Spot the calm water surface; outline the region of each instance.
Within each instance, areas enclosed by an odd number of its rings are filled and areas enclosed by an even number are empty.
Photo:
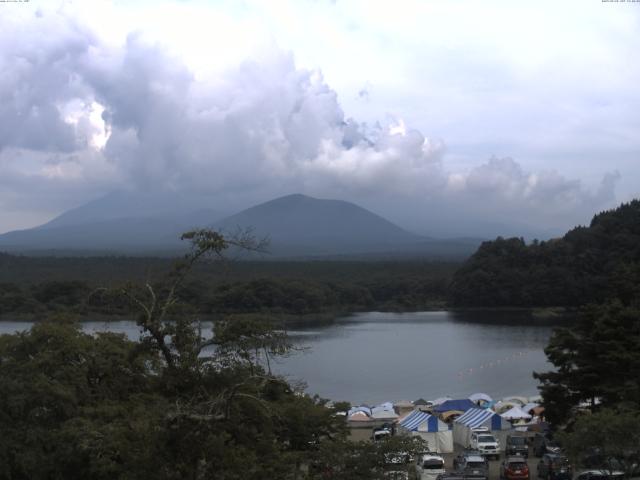
[[[448,312],[382,313],[370,312],[344,317],[327,326],[296,329],[289,332],[296,345],[307,348],[277,362],[273,368],[293,381],[305,380],[309,393],[317,393],[326,398],[372,403],[405,399],[414,400],[420,397],[431,399],[442,396],[465,397],[474,392],[484,392],[498,398],[509,395],[537,395],[536,383],[531,372],[551,369],[543,352],[551,333],[553,326],[534,324],[528,318],[512,313],[454,313]],[[126,334],[131,340],[139,337],[138,327],[131,321],[113,322],[83,322],[84,330],[91,332],[109,330]],[[0,333],[9,333],[30,328],[30,322],[0,322]]]

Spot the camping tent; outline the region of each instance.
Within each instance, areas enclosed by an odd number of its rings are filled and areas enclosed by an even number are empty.
[[[348,416],[348,421],[351,422],[367,422],[371,421],[371,417],[368,415],[363,411],[356,411]]]
[[[433,405],[439,405],[449,400],[451,400],[451,397],[447,396],[445,397],[441,397],[431,401],[430,403]]]
[[[517,396],[511,396],[513,397],[508,397],[503,399],[503,402],[516,403],[520,405],[518,406],[522,406],[528,403],[529,403],[529,401],[527,397]]]
[[[533,417],[525,411],[518,407],[514,407],[509,410],[501,414],[502,417],[508,420],[518,420],[523,419],[528,420]]]
[[[453,435],[455,443],[465,447],[469,447],[471,435],[473,429],[484,428],[491,432],[500,442],[500,448],[504,449],[506,434],[512,430],[510,422],[494,412],[486,409],[476,408],[468,410],[454,421],[453,426]]]
[[[537,407],[540,407],[540,404],[533,402],[529,402],[531,403],[528,403],[522,407],[522,410],[528,413],[532,412],[530,411]]]
[[[458,411],[465,412],[472,408],[477,408],[477,405],[468,399],[459,399],[457,400],[448,400],[434,407],[433,411],[437,413],[441,413],[449,411]]]
[[[404,416],[414,410],[414,406],[412,402],[405,400],[397,402],[394,405],[394,409],[398,414],[400,417]]]
[[[349,411],[348,412],[348,416],[350,416],[357,412],[364,412],[367,416],[371,416],[372,412],[370,407],[366,406],[362,405],[364,406],[359,406],[351,407]]]
[[[421,411],[415,410],[401,420],[399,424],[401,430],[409,433],[415,436],[419,436],[426,441],[430,450],[440,453],[451,453],[454,451],[453,446],[453,437],[452,432],[446,424],[438,419],[437,417]]]
[[[492,408],[496,413],[500,414],[505,412],[514,407],[519,407],[523,406],[520,403],[507,401],[500,401],[498,402],[492,406]]]
[[[398,414],[394,410],[390,410],[379,408],[373,408],[372,411],[372,418],[376,420],[394,420],[398,419]]]
[[[371,409],[371,418],[378,420],[394,420],[398,418],[398,414],[395,411],[391,402],[387,402],[382,404]]]
[[[477,404],[484,403],[492,402],[492,398],[488,395],[484,393],[475,393],[469,396],[469,400]]]

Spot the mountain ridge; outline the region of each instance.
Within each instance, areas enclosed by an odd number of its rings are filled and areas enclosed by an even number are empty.
[[[0,235],[0,250],[19,252],[60,250],[67,252],[71,250],[154,255],[157,251],[180,253],[187,247],[179,241],[180,234],[189,229],[210,227],[230,234],[239,229],[250,229],[258,237],[268,237],[271,241],[268,256],[277,258],[290,257],[300,258],[329,256],[360,255],[368,258],[377,254],[388,256],[463,256],[471,254],[480,241],[466,240],[457,241],[439,240],[409,232],[383,217],[352,202],[333,199],[320,199],[297,193],[283,196],[249,207],[225,218],[214,210],[203,208],[202,203],[197,204],[198,210],[189,210],[195,202],[172,196],[161,199],[154,195],[125,194],[115,192],[67,211],[47,223],[31,229],[10,232]],[[168,205],[166,209],[158,212],[158,206]]]

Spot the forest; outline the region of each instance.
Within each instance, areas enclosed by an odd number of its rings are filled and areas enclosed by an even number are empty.
[[[448,286],[458,263],[419,261],[222,261],[214,269],[207,265],[194,266],[193,275],[180,291],[184,299],[199,309],[203,315],[234,313],[272,313],[296,315],[335,313],[366,310],[408,310],[442,308],[446,300]],[[86,317],[93,315],[130,315],[129,307],[118,299],[103,293],[103,288],[111,288],[131,282],[154,282],[170,271],[173,260],[164,258],[108,257],[31,257],[0,254],[0,317],[39,316],[64,312]]]
[[[589,226],[580,226],[571,230],[561,238],[544,241],[534,241],[528,244],[521,238],[498,238],[494,241],[483,243],[476,252],[455,273],[448,290],[448,298],[453,306],[514,307],[542,307],[551,306],[578,307],[586,303],[600,303],[608,299],[616,298],[627,303],[640,294],[640,200],[634,200],[615,209],[595,215]]]

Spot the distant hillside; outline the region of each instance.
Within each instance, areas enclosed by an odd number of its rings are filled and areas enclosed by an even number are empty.
[[[45,254],[100,254],[109,253],[152,254],[174,254],[183,247],[179,239],[180,234],[189,229],[210,224],[223,216],[217,211],[202,207],[207,205],[203,199],[187,199],[174,193],[148,194],[125,192],[114,192],[81,206],[70,210],[42,225],[34,228],[6,233],[0,236],[0,251]]]
[[[518,238],[502,239],[483,243],[480,247],[455,274],[450,290],[453,303],[460,306],[577,306],[592,302],[598,302],[611,298],[619,298],[626,303],[640,294],[640,200],[635,200],[610,211],[603,212],[595,216],[588,227],[576,227],[559,239],[529,244]]]
[[[477,239],[454,239],[438,240],[416,235],[361,207],[345,201],[317,199],[298,194],[285,196],[254,206],[222,220],[220,213],[202,208],[206,201],[187,200],[174,194],[139,194],[116,192],[66,212],[40,227],[0,235],[0,251],[45,255],[96,255],[105,254],[174,255],[185,249],[179,238],[181,233],[192,228],[210,227],[230,234],[240,229],[251,228],[256,236],[270,238],[269,254],[261,258],[320,258],[374,260],[422,257],[446,259],[459,259],[469,256],[481,242]]]
[[[207,206],[212,204],[209,199],[197,196],[187,196],[172,192],[153,192],[143,193],[124,191],[114,191],[104,196],[73,209],[68,210],[52,220],[38,227],[40,229],[47,229],[73,225],[95,224],[107,221],[136,218],[143,219],[164,220],[170,223],[183,223],[193,221],[211,223],[223,217],[225,215]]]

